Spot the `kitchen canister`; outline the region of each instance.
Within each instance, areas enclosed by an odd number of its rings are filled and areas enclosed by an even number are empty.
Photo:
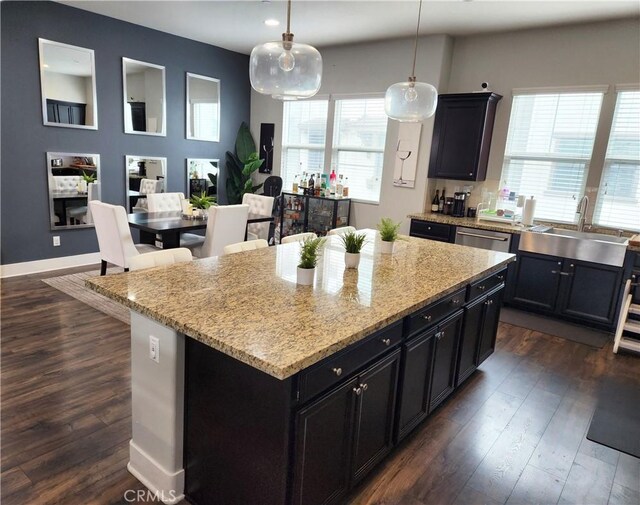
[[[535,213],[536,201],[532,195],[531,198],[525,200],[522,221],[523,224],[529,226],[533,224],[534,217]]]

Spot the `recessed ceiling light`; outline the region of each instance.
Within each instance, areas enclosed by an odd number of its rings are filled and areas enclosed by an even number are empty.
[[[266,19],[264,22],[265,25],[270,26],[277,26],[281,23],[276,19],[272,19],[272,18],[270,19]]]

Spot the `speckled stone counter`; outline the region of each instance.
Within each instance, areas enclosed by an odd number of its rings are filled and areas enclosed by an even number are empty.
[[[299,252],[299,244],[290,244],[220,257],[198,260],[188,263],[90,279],[87,283],[88,287],[144,315],[279,379],[285,379],[368,335],[453,291],[502,267],[513,259],[514,255],[412,238],[398,241],[394,255],[380,255],[375,232],[368,231],[370,239],[363,251],[359,270],[344,270],[344,251],[338,237],[329,237],[318,266],[314,287],[296,285],[296,269]]]

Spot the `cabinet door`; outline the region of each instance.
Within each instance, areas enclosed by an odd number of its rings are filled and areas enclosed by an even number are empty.
[[[412,340],[403,346],[403,363],[401,396],[399,400],[398,429],[397,439],[399,440],[412,430],[417,424],[427,416],[429,409],[429,389],[431,378],[434,352],[435,334],[438,330],[434,329]]]
[[[296,419],[297,433],[295,455],[293,503],[299,505],[327,504],[336,501],[347,489],[349,472],[352,431],[352,414],[356,396],[354,391],[359,381],[355,378],[349,382],[314,402],[299,412]]]
[[[622,268],[567,259],[564,262],[564,270],[561,275],[564,283],[559,309],[562,314],[579,318],[585,320],[613,325],[619,296],[622,285]]]
[[[482,297],[465,307],[464,314],[463,330],[461,335],[458,366],[457,371],[456,386],[463,382],[477,367],[479,348],[485,310],[486,297]]]
[[[518,264],[514,290],[513,303],[552,312],[555,307],[558,292],[562,262],[559,258],[521,253],[518,257]]]
[[[71,104],[69,107],[70,123],[78,125],[85,125],[86,108],[86,104]]]
[[[63,103],[57,103],[57,122],[64,124],[72,124],[71,106],[67,104]]]
[[[355,483],[364,476],[378,462],[390,451],[393,445],[393,434],[395,411],[395,405],[400,355],[399,348],[388,357],[379,362],[361,375],[356,390],[358,398],[354,423],[355,433],[354,442],[352,479]]]
[[[500,311],[504,289],[500,289],[488,295],[486,300],[483,305],[484,309],[484,313],[481,336],[479,344],[476,366],[478,366],[494,352]]]
[[[461,310],[439,325],[438,330],[435,336],[435,345],[430,397],[430,412],[434,409],[454,390],[455,384],[459,341],[462,327],[463,315],[463,311]]]

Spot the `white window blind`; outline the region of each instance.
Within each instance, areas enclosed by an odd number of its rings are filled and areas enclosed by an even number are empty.
[[[384,98],[355,98],[335,100],[334,132],[332,150],[332,162],[336,165],[338,174],[348,177],[349,197],[360,200],[379,203],[387,122],[387,117],[384,110]]]
[[[301,170],[310,173],[324,172],[324,156],[326,137],[328,105],[328,100],[285,101],[283,109],[283,140],[281,177],[283,178],[283,189],[289,192],[292,188],[293,180],[296,175],[300,175]]]
[[[618,94],[599,193],[594,216],[594,222],[599,225],[631,230],[640,231],[640,91],[623,91]]]
[[[503,168],[503,178],[510,191],[529,196],[533,195],[537,200],[536,219],[560,222],[574,222],[577,204],[583,194],[592,153],[603,96],[601,92],[565,92],[515,95],[513,101]]]
[[[194,136],[198,138],[214,139],[218,137],[218,103],[202,100],[194,101],[192,103],[193,128]]]

